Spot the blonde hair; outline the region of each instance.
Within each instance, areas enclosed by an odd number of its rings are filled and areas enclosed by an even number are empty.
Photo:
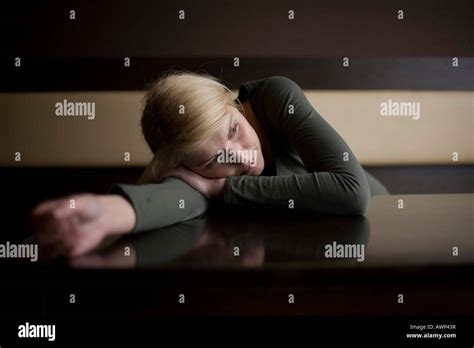
[[[169,70],[160,75],[158,80],[154,82],[148,90],[145,97],[145,103],[141,120],[141,126],[144,137],[150,149],[155,155],[151,164],[151,174],[154,181],[160,181],[164,173],[181,164],[191,151],[206,142],[222,125],[228,113],[227,106],[233,106],[243,113],[243,107],[240,101],[236,101],[232,91],[228,88],[217,78],[205,73],[196,73],[184,70]]]

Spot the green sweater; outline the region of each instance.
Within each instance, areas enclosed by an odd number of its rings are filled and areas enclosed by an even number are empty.
[[[313,107],[307,99],[302,89],[292,80],[283,76],[273,76],[268,78],[245,82],[240,86],[238,98],[242,103],[248,99],[268,138],[277,172],[277,176],[269,176],[266,167],[261,176],[231,176],[226,179],[223,200],[216,202],[228,207],[258,209],[290,210],[313,214],[362,215],[366,213],[370,203],[370,197],[377,194],[388,194],[386,188],[362,168],[359,162],[345,141]],[[140,185],[114,184],[109,192],[121,194],[130,201],[136,212],[137,222],[132,232],[159,228],[199,216],[217,201],[207,199],[188,184],[177,178],[168,178],[160,183],[153,183],[149,175],[149,166],[144,173],[146,184]]]

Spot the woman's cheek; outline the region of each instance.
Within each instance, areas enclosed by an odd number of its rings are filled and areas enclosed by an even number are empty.
[[[230,164],[221,163],[223,164],[218,164],[210,168],[207,168],[203,170],[199,173],[200,175],[208,178],[222,178],[231,176],[238,175],[235,171],[234,167]]]
[[[233,175],[233,174],[230,170],[230,166],[228,165],[222,165],[220,169],[219,170],[218,174],[219,178],[227,177]]]
[[[231,176],[236,175],[235,171],[233,171],[232,166],[233,165],[225,164],[219,168],[218,175],[219,178],[227,177]]]
[[[203,171],[201,175],[202,175],[208,178],[221,178],[226,177],[231,175],[233,174],[229,174],[229,170],[223,166],[221,165],[217,166],[214,167],[216,168],[205,169],[207,170]]]

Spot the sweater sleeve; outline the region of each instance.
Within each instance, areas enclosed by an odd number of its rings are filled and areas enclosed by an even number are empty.
[[[171,177],[164,180],[160,183],[151,183],[142,185],[114,184],[110,188],[109,193],[122,195],[130,202],[134,209],[136,214],[136,224],[130,233],[160,228],[197,217],[203,213],[208,209],[208,199],[185,182],[175,177]]]
[[[252,106],[257,113],[262,116],[277,140],[287,142],[294,147],[309,173],[278,176],[232,176],[227,178],[224,187],[224,201],[227,206],[250,207],[263,207],[288,210],[292,202],[294,210],[320,214],[350,214],[361,215],[365,214],[370,203],[370,190],[362,167],[349,147],[342,138],[318,113],[312,106],[299,86],[292,80],[283,76],[274,76],[265,80],[255,92],[261,94],[252,99]]]

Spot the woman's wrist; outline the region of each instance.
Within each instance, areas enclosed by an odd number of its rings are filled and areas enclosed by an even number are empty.
[[[136,221],[136,214],[134,208],[128,200],[122,196],[117,194],[107,195],[99,195],[98,198],[104,208],[104,218],[106,226],[107,226],[105,235],[123,234],[128,233],[135,227]]]

